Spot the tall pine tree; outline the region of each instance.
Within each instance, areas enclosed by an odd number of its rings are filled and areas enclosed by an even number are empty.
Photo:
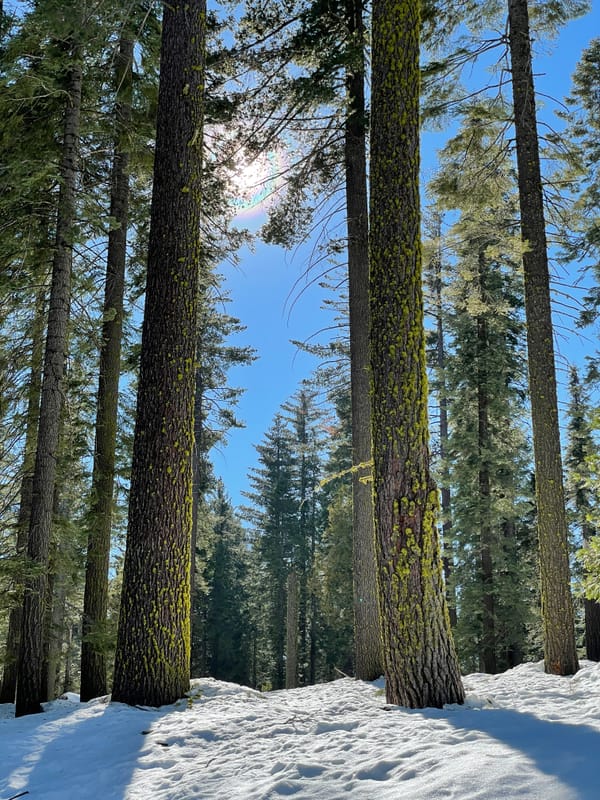
[[[63,9],[56,22],[59,27],[55,34],[53,46],[60,51],[67,62],[63,91],[66,97],[60,170],[61,182],[56,221],[56,232],[41,393],[36,458],[33,477],[27,555],[39,568],[38,573],[26,583],[24,598],[17,684],[16,716],[40,712],[44,689],[42,685],[42,670],[47,576],[59,441],[60,423],[63,402],[65,365],[67,354],[67,333],[70,311],[76,187],[78,163],[82,81],[80,31],[73,29],[69,9]],[[71,8],[77,20],[81,21],[81,15]],[[44,10],[43,4],[36,7],[38,14]]]
[[[161,65],[147,283],[131,483],[128,531],[112,699],[130,704],[161,705],[181,697],[188,688],[190,664],[190,559],[193,428],[194,369],[197,326],[197,291],[201,253],[199,241],[201,202],[203,111],[206,11],[203,0],[164,6],[161,53]]]
[[[421,274],[419,174],[419,54],[420,2],[397,4],[390,0],[376,0],[373,5],[370,237],[370,289],[373,453],[374,465],[375,520],[387,701],[411,707],[437,706],[465,699],[453,644],[443,585],[441,559],[436,522],[437,492],[429,467],[426,375]]]
[[[447,259],[444,324],[450,340],[444,370],[448,407],[447,476],[452,488],[452,510],[455,563],[452,579],[458,601],[457,644],[465,668],[495,673],[515,664],[523,657],[532,609],[531,539],[525,520],[528,512],[529,452],[525,428],[524,398],[526,390],[522,288],[513,179],[498,145],[499,125],[482,124],[479,105],[467,113],[461,131],[441,152],[442,167],[431,185],[441,205],[461,215],[443,240]]]
[[[540,558],[542,613],[544,632],[544,662],[547,673],[571,675],[578,670],[570,580],[568,537],[563,481],[554,354],[548,255],[541,174],[528,8],[527,0],[508,0],[509,38],[521,221],[530,392],[536,484],[537,518]]]

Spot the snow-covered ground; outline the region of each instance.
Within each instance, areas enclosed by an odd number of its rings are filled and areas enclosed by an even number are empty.
[[[387,706],[381,685],[345,679],[314,687],[263,694],[250,689],[209,679],[195,680],[191,699],[165,708],[144,710],[108,703],[106,698],[79,705],[76,695],[47,704],[44,714],[15,719],[13,706],[0,706],[0,800],[22,796],[30,800],[258,800],[292,797],[296,800],[499,800],[600,798],[600,664],[583,662],[581,671],[570,679],[544,675],[541,664],[526,664],[497,676],[477,674],[465,677],[466,705],[416,711]]]

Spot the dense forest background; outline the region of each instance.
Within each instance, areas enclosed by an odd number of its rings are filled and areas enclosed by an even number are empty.
[[[357,0],[265,0],[259,4],[223,3],[200,14],[206,37],[203,95],[201,166],[175,163],[202,186],[202,201],[190,224],[201,236],[192,253],[197,270],[186,289],[196,305],[175,314],[191,332],[194,447],[175,437],[165,475],[193,466],[192,494],[179,503],[191,516],[191,672],[267,689],[307,685],[345,674],[374,677],[383,671],[378,623],[374,623],[373,520],[368,364],[367,185],[369,145],[383,129],[383,117],[370,117],[371,9]],[[76,688],[85,700],[111,689],[130,497],[134,423],[154,406],[138,387],[148,257],[157,119],[176,143],[177,123],[159,116],[167,63],[159,67],[162,10],[159,4],[37,1],[0,6],[0,662],[4,668],[0,702],[13,702],[18,678],[34,661],[19,655],[39,637],[42,700]],[[523,169],[516,156],[524,134],[514,127],[516,52],[507,32],[507,15],[518,3],[426,1],[421,15],[421,125],[448,134],[425,186],[421,230],[431,464],[439,494],[444,591],[461,670],[495,672],[544,656],[546,593],[539,581],[540,478],[532,440],[531,333],[535,326],[526,306],[523,265],[532,237],[523,235]],[[545,218],[554,302],[587,351],[584,368],[560,365],[569,400],[560,410],[570,579],[552,577],[573,591],[578,654],[600,659],[600,549],[598,545],[598,361],[595,337],[599,303],[598,141],[600,133],[600,39],[592,39],[581,53],[569,97],[557,98],[557,121],[538,125]],[[245,323],[230,314],[222,277],[254,237],[290,250],[310,240],[313,254],[300,280],[322,287],[324,333],[297,345],[318,359],[318,367],[282,406],[256,445],[257,465],[250,471],[244,505],[236,508],[210,463],[215,449],[224,448],[231,430],[244,424],[235,411],[244,388],[228,381],[233,366],[252,370],[256,352],[239,339]],[[590,12],[584,2],[535,1],[528,4],[534,42],[548,42],[570,19]],[[272,192],[266,223],[249,232],[238,215],[251,181]],[[184,215],[162,211],[166,231]],[[186,382],[177,366],[166,383]],[[141,356],[146,377],[157,361]]]

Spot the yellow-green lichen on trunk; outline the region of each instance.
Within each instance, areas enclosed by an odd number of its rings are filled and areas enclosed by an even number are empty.
[[[200,254],[202,151],[202,90],[204,50],[205,0],[194,0],[186,5],[164,6],[158,122],[148,264],[148,272],[129,511],[129,521],[113,693],[115,700],[136,704],[159,705],[173,702],[184,694],[189,685],[190,653],[190,582],[192,511],[192,465],[197,317]],[[182,93],[181,86],[188,84],[191,90]]]
[[[464,696],[450,632],[444,594],[436,520],[438,496],[429,472],[426,365],[421,286],[420,219],[418,178],[419,166],[419,3],[405,0],[374,0],[373,15],[370,254],[372,420],[376,538],[387,694],[388,701],[413,707],[440,706],[447,702],[462,702]]]

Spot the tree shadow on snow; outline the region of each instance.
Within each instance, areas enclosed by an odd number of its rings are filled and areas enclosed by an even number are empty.
[[[11,747],[10,764],[3,764],[0,770],[0,799],[24,792],[30,797],[75,798],[79,800],[114,800],[125,797],[135,771],[152,764],[152,747],[161,745],[153,730],[163,716],[173,711],[172,707],[142,711],[125,705],[91,701],[98,704],[97,714],[82,717],[76,713],[78,708],[86,708],[76,703],[70,709],[62,699],[65,706],[57,713],[56,709],[35,716],[38,726],[28,726],[22,733],[15,730],[15,736],[19,737],[17,746]]]
[[[521,753],[535,764],[540,771],[556,778],[579,794],[583,798],[599,798],[597,755],[600,751],[600,731],[584,724],[571,724],[559,721],[541,719],[529,713],[499,708],[479,709],[465,707],[443,717],[456,729],[480,732]]]

